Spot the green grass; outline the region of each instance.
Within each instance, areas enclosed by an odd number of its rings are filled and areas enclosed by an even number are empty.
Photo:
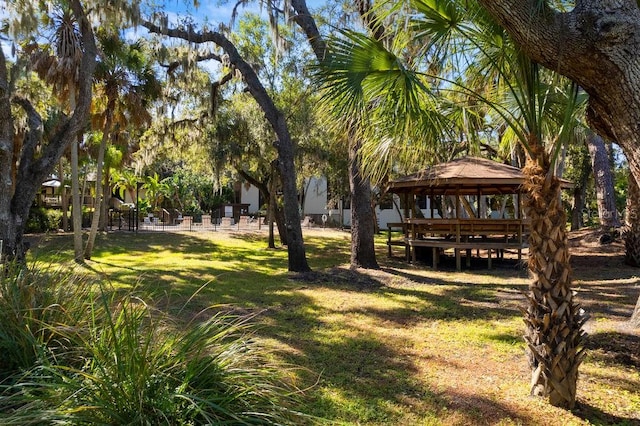
[[[526,271],[508,266],[470,272],[434,271],[385,258],[384,236],[379,237],[381,272],[350,271],[348,233],[311,233],[305,237],[309,263],[316,272],[306,280],[287,274],[286,249],[266,250],[266,238],[253,235],[222,237],[217,234],[118,233],[100,237],[93,259],[80,272],[109,281],[116,289],[129,289],[187,323],[193,315],[212,305],[216,310],[255,314],[255,337],[273,350],[270,359],[301,367],[287,374],[297,387],[305,390],[303,411],[331,423],[354,425],[421,424],[588,424],[590,420],[602,424],[633,424],[640,421],[640,380],[632,362],[604,361],[599,351],[585,361],[578,392],[583,411],[568,413],[527,397],[529,374],[524,355],[523,326],[520,310],[527,282]],[[71,236],[49,236],[46,244],[32,253],[41,263],[60,262],[71,265]],[[617,308],[629,309],[628,299]],[[637,344],[637,337],[631,336],[628,344]],[[607,282],[594,280],[601,288]]]

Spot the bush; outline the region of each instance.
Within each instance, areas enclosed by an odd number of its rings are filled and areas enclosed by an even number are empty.
[[[25,270],[2,278],[0,298],[0,347],[4,351],[0,400],[0,424],[55,423],[84,424],[299,424],[303,418],[290,410],[297,402],[295,389],[282,380],[282,366],[266,363],[265,351],[251,338],[250,318],[215,314],[202,313],[187,326],[148,305],[132,293],[117,296],[95,288],[87,279],[72,275]]]
[[[25,231],[28,233],[38,233],[52,231],[56,231],[62,227],[62,211],[54,209],[47,209],[43,207],[32,207],[29,213],[29,217],[26,224]]]

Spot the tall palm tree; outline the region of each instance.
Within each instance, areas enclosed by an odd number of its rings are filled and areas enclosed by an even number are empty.
[[[96,200],[90,232],[84,254],[85,259],[90,259],[94,246],[101,214],[103,210],[102,204],[106,202],[106,194],[103,189],[108,186],[102,184],[105,152],[109,141],[113,133],[114,122],[124,128],[131,122],[137,125],[151,122],[151,117],[147,109],[148,99],[159,95],[159,85],[151,68],[146,60],[140,44],[127,45],[114,30],[103,28],[96,34],[102,48],[102,54],[96,70],[96,79],[97,83],[96,94],[102,95],[104,104],[97,106],[102,107],[96,118],[101,122],[102,136],[97,158],[96,189]]]
[[[561,145],[569,134],[577,111],[577,87],[571,86],[569,92],[557,76],[541,69],[522,54],[503,30],[472,2],[413,0],[411,4],[417,14],[405,28],[412,29],[411,40],[422,40],[425,46],[417,52],[408,45],[387,49],[382,44],[350,31],[331,41],[332,59],[319,75],[328,93],[342,101],[343,113],[355,115],[365,104],[369,125],[364,128],[384,133],[382,140],[373,132],[365,133],[365,140],[373,141],[363,159],[379,156],[380,146],[392,146],[395,151],[405,152],[398,158],[410,158],[425,142],[432,144],[439,139],[423,137],[450,132],[451,121],[440,113],[459,108],[446,100],[445,93],[462,93],[476,99],[476,105],[462,107],[464,111],[479,113],[478,105],[487,106],[508,125],[511,132],[528,156],[525,169],[527,197],[526,210],[531,222],[529,268],[531,275],[525,319],[528,356],[532,372],[532,394],[547,396],[551,404],[570,408],[574,407],[578,369],[584,355],[582,347],[584,333],[581,329],[585,319],[573,297],[564,211],[560,202],[560,181],[554,174],[554,164]],[[478,72],[489,77],[482,92],[474,91],[459,80],[474,63]],[[402,57],[406,52],[412,52],[412,60]],[[558,99],[564,99],[564,106],[560,109]],[[555,109],[562,111],[559,115],[550,113]],[[376,162],[382,166],[387,160]],[[399,8],[390,8],[393,14]]]
[[[68,104],[68,111],[74,111],[76,106],[78,78],[82,55],[81,39],[75,16],[69,7],[65,7],[61,4],[57,4],[58,9],[54,12],[52,21],[54,26],[53,44],[55,48],[55,54],[51,55],[46,50],[36,50],[32,55],[33,69],[48,83],[53,85],[54,91],[60,100]],[[79,189],[79,172],[78,165],[79,157],[78,144],[83,136],[79,135],[71,144],[71,149],[72,217],[74,237],[74,257],[77,262],[82,262],[82,207]]]

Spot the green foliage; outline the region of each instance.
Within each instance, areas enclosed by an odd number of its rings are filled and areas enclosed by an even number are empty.
[[[91,282],[64,270],[51,268],[43,269],[30,268],[22,269],[15,265],[10,265],[4,275],[0,275],[0,353],[0,383],[5,385],[19,382],[22,371],[27,371],[41,364],[45,364],[54,359],[60,362],[68,361],[74,344],[63,331],[64,326],[77,327],[78,332],[82,329],[85,315],[84,309],[91,303]],[[3,401],[0,406],[5,406]]]
[[[43,207],[32,207],[29,213],[29,217],[24,230],[28,233],[38,233],[50,231],[55,231],[61,228],[62,211],[54,209],[47,209]]]
[[[3,351],[1,369],[0,424],[21,424],[58,422],[68,424],[298,424],[289,408],[295,403],[296,389],[281,381],[282,365],[269,364],[264,351],[251,337],[250,317],[239,317],[202,311],[187,325],[157,310],[131,292],[125,294],[109,293],[103,285],[98,292],[86,277],[45,270],[25,269],[0,278],[0,347]]]
[[[211,200],[211,205],[213,208],[218,207],[224,204],[232,203],[234,196],[234,192],[232,188],[228,187],[223,187],[220,191],[213,196]]]

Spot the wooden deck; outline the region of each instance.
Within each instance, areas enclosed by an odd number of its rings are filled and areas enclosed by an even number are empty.
[[[522,256],[522,249],[527,248],[527,240],[529,221],[522,219],[479,219],[475,218],[457,219],[436,219],[410,218],[401,223],[387,223],[388,233],[387,243],[389,256],[391,256],[393,246],[401,246],[405,248],[405,258],[409,261],[416,262],[416,247],[423,247],[432,248],[433,266],[437,268],[440,252],[449,249],[454,249],[457,270],[461,270],[461,250],[466,250],[467,267],[470,266],[471,250],[487,250],[488,268],[492,267],[492,252],[499,256],[504,250],[511,249],[517,250],[519,261]],[[392,239],[393,230],[401,230],[404,237],[400,239]]]

